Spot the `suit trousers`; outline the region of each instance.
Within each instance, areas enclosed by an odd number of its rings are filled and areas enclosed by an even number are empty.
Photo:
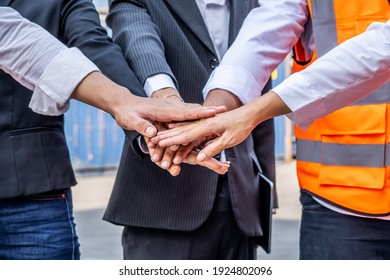
[[[170,260],[179,259],[183,260],[194,259],[205,260],[209,259],[213,260],[220,259],[256,259],[256,244],[254,238],[248,237],[241,232],[237,225],[232,208],[230,198],[228,185],[227,174],[219,177],[218,189],[215,202],[212,210],[206,221],[198,229],[189,232],[137,227],[129,226],[125,226],[122,237],[122,244],[124,252],[124,259],[152,260],[163,259]]]
[[[365,260],[390,259],[390,221],[381,219],[360,217],[338,213],[323,206],[314,200],[312,196],[304,192],[301,192],[301,201],[303,208],[300,235],[300,259],[323,260]]]

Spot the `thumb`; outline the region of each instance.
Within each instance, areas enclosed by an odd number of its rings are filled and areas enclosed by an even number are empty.
[[[137,122],[136,120],[136,124],[134,130],[135,130],[139,133],[150,138],[156,136],[157,134],[157,130],[155,126],[153,124],[146,120],[141,118],[139,118]]]

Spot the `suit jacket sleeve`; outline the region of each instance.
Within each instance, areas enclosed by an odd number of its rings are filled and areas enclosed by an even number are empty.
[[[110,10],[107,20],[107,24],[113,31],[113,39],[122,49],[127,61],[135,72],[142,85],[144,84],[146,79],[151,76],[162,73],[171,76],[172,80],[177,84],[176,80],[165,58],[164,47],[160,37],[160,32],[158,28],[153,22],[146,9],[142,1],[124,0],[109,0]]]
[[[64,6],[62,10],[62,40],[68,47],[77,47],[92,61],[99,67],[103,74],[118,84],[125,87],[130,90],[133,94],[146,97],[142,87],[134,73],[126,62],[120,48],[112,42],[105,29],[101,26],[99,17],[94,6],[91,1],[85,0],[70,0],[64,2]],[[131,142],[137,137],[138,133],[134,131],[125,131],[126,136]]]

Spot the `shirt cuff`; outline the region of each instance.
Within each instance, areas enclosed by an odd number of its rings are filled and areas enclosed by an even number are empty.
[[[213,71],[210,77],[203,90],[203,95],[205,100],[210,91],[214,89],[221,89],[226,90],[232,93],[238,97],[243,104],[247,104],[261,95],[262,88],[260,88],[259,83],[253,76],[250,72],[243,68],[232,66],[225,65],[221,65]]]
[[[326,107],[320,89],[317,88],[301,74],[297,73],[292,75],[279,85],[272,89],[290,109],[293,112],[286,115],[289,118],[297,125],[303,129],[308,128],[314,120],[320,116],[326,115],[327,113]]]
[[[144,138],[142,135],[139,135],[136,140],[139,147],[141,151],[145,154],[149,154],[149,150]]]
[[[70,48],[61,52],[48,64],[40,78],[34,91],[29,106],[34,112],[45,115],[56,116],[63,114],[68,110],[70,97],[77,85],[90,73],[99,70],[97,66],[84,56],[80,50],[76,48]]]
[[[150,77],[145,80],[144,89],[148,97],[151,97],[154,91],[159,90],[163,88],[168,88],[168,87],[172,88],[176,88],[175,84],[170,76],[166,74],[157,74]]]

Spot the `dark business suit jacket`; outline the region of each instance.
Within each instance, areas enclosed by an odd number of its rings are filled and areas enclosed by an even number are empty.
[[[0,198],[9,198],[36,194],[58,189],[68,188],[76,184],[64,133],[64,123],[63,116],[53,117],[36,114],[28,107],[31,97],[31,91],[17,83],[11,76],[0,70],[0,184]],[[103,73],[118,83],[129,88],[132,92],[141,95],[145,94],[137,78],[127,64],[119,47],[113,43],[100,23],[99,17],[91,1],[85,0],[0,0],[0,6],[10,6],[27,18],[43,27],[69,47],[77,47],[99,67]]]
[[[204,22],[195,1],[167,0],[111,0],[107,24],[112,28],[114,41],[120,45],[129,63],[142,83],[149,77],[155,74],[164,73],[169,75],[176,81],[179,92],[186,102],[203,103],[202,90],[211,72],[218,64],[218,59]],[[141,153],[136,142],[127,137],[124,147],[120,165],[115,184],[104,219],[117,224],[151,228],[191,231],[203,224],[209,215],[216,196],[218,175],[204,167],[183,165],[179,176],[173,177],[166,171],[159,168],[146,156]],[[250,137],[243,143],[226,151],[227,159],[231,161],[231,167],[228,173],[229,184],[233,210],[239,226],[243,232],[249,236],[262,236],[262,231],[259,220],[258,168],[255,163],[256,154],[263,170],[270,178],[274,180],[274,149],[273,124],[272,120],[262,124],[255,134],[257,139]],[[247,13],[256,5],[256,1],[232,0],[231,11],[229,43],[233,41]]]

